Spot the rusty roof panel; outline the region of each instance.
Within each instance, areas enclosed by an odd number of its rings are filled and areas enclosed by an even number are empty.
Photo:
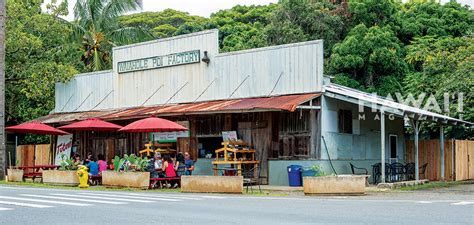
[[[62,113],[50,115],[40,118],[40,121],[47,123],[67,123],[94,117],[100,118],[104,120],[119,120],[143,118],[153,115],[194,114],[218,112],[246,111],[259,110],[276,110],[295,111],[297,106],[321,95],[318,93],[312,93],[310,94],[305,94],[278,96],[255,98],[224,100],[169,105],[163,106],[155,106],[139,107],[124,109],[120,109],[105,111],[97,111],[73,113]]]

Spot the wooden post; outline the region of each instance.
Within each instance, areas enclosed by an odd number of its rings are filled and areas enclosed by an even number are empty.
[[[317,142],[318,136],[317,138],[318,125],[316,115],[317,117],[317,111],[313,109],[311,109],[310,112],[310,127],[311,131],[310,144],[310,154],[311,158],[315,158],[317,157],[316,153],[317,149]]]
[[[387,182],[385,180],[385,117],[383,109],[382,111],[381,109],[380,113],[381,139],[381,182],[383,183]]]
[[[440,151],[441,169],[441,180],[445,180],[445,161],[444,157],[445,153],[444,138],[444,127],[442,124],[440,127]]]

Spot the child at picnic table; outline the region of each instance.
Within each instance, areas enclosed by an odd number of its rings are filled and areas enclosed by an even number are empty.
[[[90,151],[87,155],[87,157],[84,161],[83,165],[88,166],[88,164],[91,160],[92,158],[92,154]]]
[[[95,162],[95,158],[92,156],[91,155],[90,160],[86,166],[89,168],[89,175],[91,176],[95,176],[99,174],[99,166],[97,162]]]
[[[103,173],[101,172],[107,170],[107,161],[106,163],[105,158],[103,154],[99,154],[98,157],[98,166],[99,174]]]
[[[74,155],[73,164],[77,167],[83,163],[83,160],[82,162],[80,154],[76,154]]]

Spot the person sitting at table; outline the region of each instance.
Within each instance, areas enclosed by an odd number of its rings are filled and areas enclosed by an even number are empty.
[[[185,152],[184,156],[185,160],[184,162],[185,168],[185,175],[192,175],[192,171],[194,170],[194,161],[190,158],[190,154],[187,152]]]
[[[92,154],[90,151],[87,155],[86,159],[84,160],[83,165],[88,166],[88,164],[92,159]]]
[[[184,174],[185,172],[185,159],[182,153],[180,152],[179,152],[176,157],[175,170],[177,174],[177,176],[180,176]]]
[[[89,175],[92,176],[97,176],[99,173],[99,166],[97,162],[95,162],[95,159],[92,155],[90,158],[89,164],[88,162],[87,166],[89,169]]]
[[[163,165],[163,161],[161,155],[160,151],[159,153],[158,151],[154,156],[154,166],[155,170],[161,170]]]
[[[169,155],[167,153],[164,157],[164,160],[162,168],[163,168],[163,171],[167,178],[168,177],[176,177],[176,174],[174,166],[173,161]],[[176,182],[173,187],[176,188],[178,185]],[[168,189],[170,187],[172,186],[169,184],[167,184]]]
[[[151,158],[148,162],[147,166],[146,171],[150,172],[150,177],[153,178],[157,178],[159,177],[159,173],[158,172],[155,168],[156,164],[156,154],[155,157]]]
[[[81,159],[81,158],[80,154],[77,154],[77,152],[74,156],[73,162],[74,166],[78,167],[78,166],[82,164],[83,162]]]
[[[98,157],[98,166],[99,174],[103,173],[101,172],[107,170],[107,161],[106,163],[105,158],[103,154],[99,154]]]

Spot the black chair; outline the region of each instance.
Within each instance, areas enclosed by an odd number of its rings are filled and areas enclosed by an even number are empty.
[[[261,184],[260,180],[261,180],[260,174],[261,170],[260,169],[260,165],[258,165],[248,170],[244,170],[242,174],[243,176],[243,184],[246,185],[246,191],[248,194],[249,187],[250,185],[250,189],[253,193],[253,185],[258,185],[259,191],[261,194]]]
[[[406,180],[415,180],[415,163],[407,163],[405,166],[405,176]]]
[[[378,181],[382,174],[381,171],[381,163],[377,163],[373,165],[372,164],[373,170],[373,182],[374,184],[378,183]],[[390,164],[385,164],[385,179],[386,181],[390,181],[389,177],[390,179],[391,168]]]
[[[391,173],[390,174],[390,180],[391,182],[396,181],[401,181],[405,179],[405,173],[406,175],[405,166],[402,164],[397,162],[393,162],[395,163],[390,164]]]
[[[366,168],[362,168],[354,166],[352,163],[349,163],[351,167],[352,174],[355,175],[368,175],[368,170]]]

